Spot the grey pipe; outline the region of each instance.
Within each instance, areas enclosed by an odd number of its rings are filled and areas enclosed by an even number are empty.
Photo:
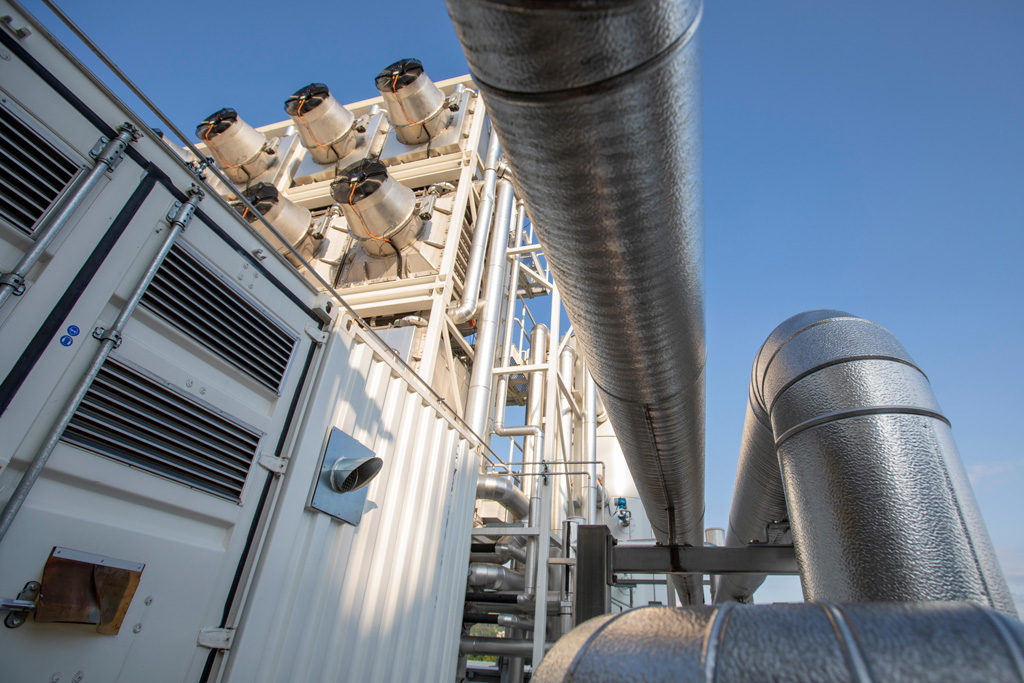
[[[531,372],[528,385],[527,412],[526,419],[527,425],[534,426],[539,425],[544,411],[544,386],[546,382],[545,373],[541,371]],[[531,598],[536,592],[539,554],[542,550],[538,543],[539,537],[534,535],[527,539],[527,560],[525,568],[526,585],[524,593]],[[540,324],[532,327],[530,341],[530,363],[537,365],[546,363],[548,348],[548,327]],[[530,497],[529,526],[534,528],[539,525],[541,518],[541,487],[535,476],[525,477],[529,483]],[[543,437],[540,434],[528,437],[524,442],[524,457],[533,450],[532,462],[539,463],[544,461]],[[528,473],[532,474],[539,471],[539,465],[528,465]],[[547,542],[542,549],[546,552]]]
[[[529,617],[517,614],[498,614],[497,625],[509,628],[517,628],[525,630],[533,630],[534,626],[534,619]]]
[[[843,605],[819,604],[733,605],[676,609],[661,607],[641,608],[589,620],[558,641],[535,672],[534,683],[630,683],[693,682],[744,683],[751,681],[848,681],[853,683],[939,681],[1024,681],[1024,624],[972,603]]]
[[[518,591],[523,589],[524,583],[523,573],[516,572],[506,567],[488,564],[472,563],[469,566],[468,583],[471,587],[502,591]]]
[[[805,598],[810,601],[872,602],[877,601],[973,601],[1014,616],[1016,612],[951,434],[948,420],[943,416],[925,376],[889,330],[838,310],[804,312],[787,320],[770,335],[757,356],[752,375],[748,415],[727,540],[730,546],[766,540],[764,525],[789,513]],[[742,591],[725,586],[719,601]]]
[[[462,297],[458,305],[449,309],[448,314],[453,321],[458,324],[468,321],[475,316],[478,304],[478,297],[482,276],[488,238],[495,200],[495,188],[497,180],[497,167],[501,152],[500,142],[492,130],[485,158],[485,167],[481,199],[478,208],[464,283]]]
[[[527,658],[532,658],[533,650],[533,641],[529,639],[498,638],[466,636],[460,638],[460,653],[466,655],[476,654],[520,657]],[[546,650],[550,650],[554,643],[545,643]]]
[[[449,13],[531,215],[579,339],[579,346],[602,396],[656,535],[661,542],[696,545],[703,543],[704,477],[704,368],[705,360],[699,49],[697,35],[701,11],[700,1],[656,0],[615,3],[568,0],[552,4],[522,1],[447,0]],[[695,576],[681,592],[690,603],[703,602],[703,589]]]
[[[529,500],[523,492],[515,486],[510,477],[491,475],[481,475],[477,480],[476,499],[491,500],[497,502],[511,512],[516,521],[524,519],[529,515]]]
[[[107,329],[97,328],[92,335],[101,342],[85,374],[78,382],[62,412],[51,429],[43,446],[30,463],[0,515],[0,543],[5,536],[37,480],[42,473],[49,458],[112,349],[116,348],[120,343],[123,330],[145,292],[173,245],[177,237],[192,219],[197,204],[204,197],[203,193],[193,186],[190,198],[179,207],[170,222],[170,228],[157,253],[151,261],[144,274],[119,312],[113,324]]]
[[[498,182],[497,200],[494,210],[494,226],[487,260],[488,276],[484,296],[484,309],[478,320],[474,357],[466,403],[466,422],[475,433],[485,440],[489,435],[487,424],[491,398],[492,377],[504,288],[506,253],[514,203],[514,192],[510,181],[502,180]]]
[[[586,524],[597,524],[598,496],[597,467],[597,404],[596,385],[588,370],[585,374],[584,403],[583,459],[587,464]]]
[[[79,181],[63,202],[59,209],[49,216],[44,225],[37,230],[34,242],[11,271],[0,277],[0,307],[13,295],[19,295],[24,292],[24,281],[30,271],[62,228],[90,195],[93,189],[107,172],[115,170],[123,159],[128,145],[140,137],[138,130],[128,122],[119,127],[118,135],[106,143],[96,158],[96,163],[83,179]]]

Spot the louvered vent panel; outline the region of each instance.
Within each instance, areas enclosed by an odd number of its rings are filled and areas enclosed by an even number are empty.
[[[285,328],[262,311],[242,293],[219,277],[195,255],[179,245],[174,246],[141,301],[147,308],[254,379],[278,393],[298,340]]]
[[[257,454],[263,433],[228,418],[220,412],[125,364],[107,359],[61,438],[65,441],[200,490],[239,502],[248,472]]]
[[[0,106],[0,216],[27,234],[32,234],[42,216],[61,194],[79,170],[78,166],[5,107]]]

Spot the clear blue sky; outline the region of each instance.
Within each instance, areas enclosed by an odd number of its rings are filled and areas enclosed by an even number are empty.
[[[787,316],[808,308],[837,307],[876,321],[895,332],[927,374],[952,427],[1019,607],[1024,611],[1024,442],[1017,427],[1024,411],[1024,325],[1021,301],[1024,289],[1024,5],[1006,0],[831,3],[707,0],[703,22],[708,351],[707,501],[709,525],[725,525],[732,490],[750,365],[764,337]],[[231,105],[255,126],[284,119],[283,98],[310,81],[324,81],[345,102],[376,96],[372,76],[397,58],[417,56],[435,81],[468,71],[442,2],[337,3],[219,3],[188,0],[161,4],[82,1],[64,7],[186,132],[215,109]],[[52,16],[36,1],[27,6],[53,27]],[[786,598],[782,588],[759,599]]]

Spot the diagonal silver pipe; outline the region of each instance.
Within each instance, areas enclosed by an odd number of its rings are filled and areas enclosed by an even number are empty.
[[[699,1],[649,0],[614,2],[579,0],[539,3],[527,0],[447,0],[449,13],[527,206],[579,339],[579,347],[602,396],[658,541],[702,546],[704,501],[704,368],[705,360],[700,96]],[[703,603],[702,582],[693,576],[680,591],[685,603]]]

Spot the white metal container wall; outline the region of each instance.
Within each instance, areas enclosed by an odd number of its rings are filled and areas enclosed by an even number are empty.
[[[243,608],[223,681],[445,681],[454,680],[479,457],[464,433],[399,375],[391,359],[386,361],[367,344],[342,326],[331,336],[272,519],[252,585]],[[351,435],[385,461],[380,475],[368,486],[368,502],[360,526],[353,527],[305,507],[327,437],[333,426]]]

